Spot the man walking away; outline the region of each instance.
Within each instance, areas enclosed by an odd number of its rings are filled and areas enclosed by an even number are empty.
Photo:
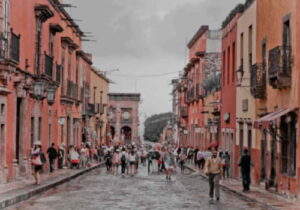
[[[127,161],[128,159],[128,155],[125,148],[123,148],[121,154],[120,160],[121,164],[121,172],[122,176],[124,176],[126,168]]]
[[[51,146],[51,147],[48,148],[47,152],[49,160],[50,172],[52,173],[54,171],[55,163],[55,159],[56,159],[58,154],[57,153],[56,149],[54,148],[55,144],[53,142]]]
[[[241,168],[242,178],[243,188],[243,192],[249,191],[250,189],[250,180],[251,162],[251,158],[249,154],[247,149],[244,150],[244,154],[241,158],[239,165]]]
[[[220,197],[219,183],[222,173],[222,160],[218,157],[217,156],[217,151],[213,149],[212,156],[206,160],[205,174],[209,176],[209,185],[210,189],[209,194],[211,199],[213,199],[215,193],[216,200],[219,201]]]

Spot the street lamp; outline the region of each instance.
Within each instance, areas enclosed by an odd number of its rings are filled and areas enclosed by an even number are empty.
[[[48,103],[49,105],[53,105],[55,101],[55,96],[56,88],[54,87],[49,87],[47,90],[47,97]]]
[[[40,81],[38,81],[34,83],[33,86],[33,90],[34,94],[33,92],[35,98],[41,100],[44,98],[44,94],[45,86],[44,82]]]

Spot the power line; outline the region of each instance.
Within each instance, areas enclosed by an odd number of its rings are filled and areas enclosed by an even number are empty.
[[[143,78],[158,77],[170,75],[177,73],[180,73],[180,71],[173,71],[175,72],[171,72],[158,74],[138,75],[120,74],[113,74],[110,76],[124,77],[139,78]]]

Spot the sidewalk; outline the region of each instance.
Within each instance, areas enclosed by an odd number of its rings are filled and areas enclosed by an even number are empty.
[[[250,201],[251,201],[265,205],[269,208],[274,209],[282,209],[287,210],[285,209],[296,210],[300,210],[300,201],[294,201],[288,200],[278,195],[265,190],[259,187],[253,186],[251,186],[251,188],[250,192],[242,192],[242,185],[240,181],[239,180],[231,179],[224,179],[226,180],[221,180],[220,184],[223,189],[234,193]],[[186,164],[186,168],[198,173],[203,178],[207,179],[207,175],[206,177],[203,172],[199,172],[198,168],[194,167],[196,166],[187,165]]]
[[[0,185],[0,209],[2,209],[18,203],[29,199],[34,196],[51,189],[56,186],[60,185],[88,172],[101,166],[101,164],[93,164],[90,168],[80,169],[63,169],[57,170],[53,173],[46,173],[41,175],[41,185],[34,185],[34,181],[33,177],[29,177],[23,180],[16,181],[11,183]]]

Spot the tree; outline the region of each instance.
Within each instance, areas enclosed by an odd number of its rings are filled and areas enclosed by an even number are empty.
[[[163,131],[168,122],[172,120],[173,114],[170,112],[166,113],[158,114],[153,115],[146,119],[146,120],[144,123],[145,130],[144,134],[144,138],[146,141],[157,142],[159,141],[160,137],[160,135]]]

